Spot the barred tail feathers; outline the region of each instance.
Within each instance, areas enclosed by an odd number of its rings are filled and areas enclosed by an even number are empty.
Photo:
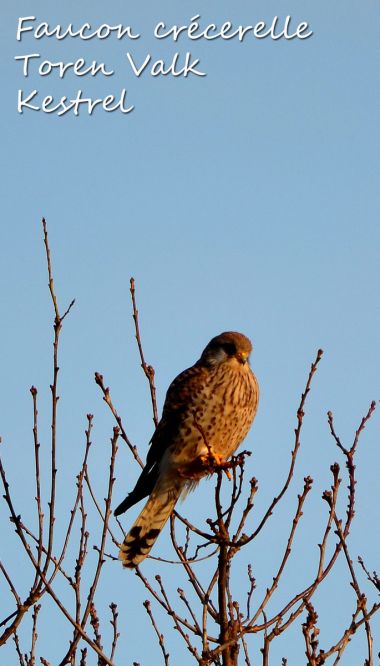
[[[172,480],[169,486],[168,480],[162,479],[157,482],[155,487],[146,504],[130,530],[126,536],[119,552],[119,558],[125,568],[132,568],[138,565],[147,556],[172,512],[176,503],[180,496],[183,489],[183,484],[174,484]]]

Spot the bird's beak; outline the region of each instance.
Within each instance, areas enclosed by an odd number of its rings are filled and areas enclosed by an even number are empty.
[[[247,352],[238,352],[237,355],[238,360],[243,364],[244,364],[247,362],[249,355],[249,353]]]

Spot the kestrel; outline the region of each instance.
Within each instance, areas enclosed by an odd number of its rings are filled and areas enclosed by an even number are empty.
[[[168,388],[161,419],[153,435],[145,466],[133,490],[115,510],[115,516],[120,515],[140,500],[149,495],[148,501],[121,545],[119,556],[124,567],[131,568],[139,564],[148,554],[182,493],[195,485],[200,478],[211,473],[214,466],[227,460],[236,450],[247,434],[252,423],[257,409],[259,394],[258,384],[248,362],[252,347],[250,340],[243,334],[236,332],[225,332],[211,339],[196,363],[177,376]]]

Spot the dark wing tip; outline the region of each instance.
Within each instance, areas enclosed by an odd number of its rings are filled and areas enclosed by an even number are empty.
[[[128,510],[135,502],[136,500],[135,501],[131,500],[131,495],[128,495],[116,508],[114,511],[114,516],[116,517],[122,514]]]

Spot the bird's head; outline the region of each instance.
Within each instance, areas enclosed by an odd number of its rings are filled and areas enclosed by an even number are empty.
[[[252,342],[244,335],[237,332],[224,332],[210,340],[203,352],[200,361],[207,365],[217,365],[224,362],[238,363],[244,365],[249,359],[250,354],[252,350]]]

